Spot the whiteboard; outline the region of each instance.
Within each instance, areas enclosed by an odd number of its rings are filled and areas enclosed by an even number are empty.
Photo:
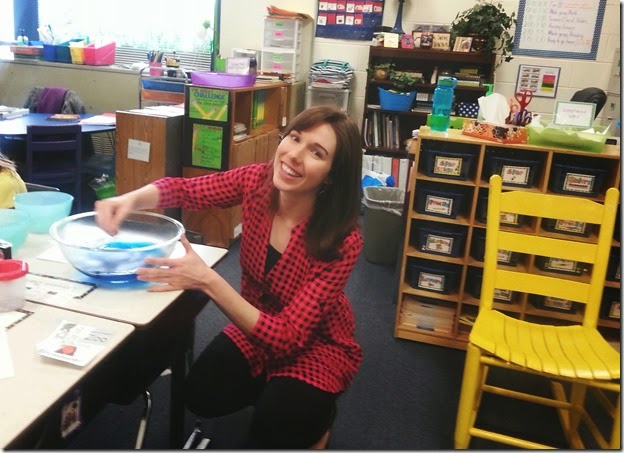
[[[607,0],[519,0],[518,19],[514,40],[513,55],[530,55],[547,57],[562,58],[595,60]]]

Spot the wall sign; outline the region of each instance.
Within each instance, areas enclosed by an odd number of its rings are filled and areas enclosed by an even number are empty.
[[[513,55],[531,55],[547,57],[595,60],[598,47],[600,34],[607,0],[577,0],[573,1],[557,0],[519,0],[518,19],[514,40]]]
[[[547,97],[552,98],[556,97],[557,88],[559,82],[560,68],[556,67],[527,65],[519,64],[516,87],[516,93],[525,90],[531,90],[536,97]]]

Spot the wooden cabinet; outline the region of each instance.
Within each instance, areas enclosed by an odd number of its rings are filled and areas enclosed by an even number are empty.
[[[182,112],[177,116],[159,116],[155,111],[151,114],[126,111],[116,111],[116,194],[122,194],[137,189],[158,179],[167,176],[182,176],[181,150],[183,141],[183,116]],[[180,209],[156,209],[152,211],[162,213],[180,220]]]
[[[482,83],[493,83],[496,54],[485,54],[469,52],[436,51],[425,49],[400,49],[371,46],[369,50],[369,68],[382,62],[394,62],[394,69],[400,71],[421,72],[425,82],[416,86],[416,99],[410,111],[400,112],[380,110],[378,87],[389,89],[393,86],[389,80],[377,81],[368,79],[366,88],[363,124],[363,136],[367,151],[373,153],[405,153],[404,142],[412,136],[412,131],[427,123],[427,114],[431,112],[432,95],[437,83],[437,79],[431,83],[434,70],[439,77],[445,70],[451,75],[463,70],[480,74]],[[486,86],[458,86],[455,90],[455,106],[462,102],[475,102],[488,91]],[[393,126],[398,128],[398,140],[384,140],[381,125],[388,116],[392,120]],[[380,137],[378,141],[373,140],[376,132]]]
[[[289,120],[289,84],[281,83],[257,84],[253,87],[230,89],[187,85],[185,108],[185,124],[183,162],[183,176],[190,177],[205,175],[254,163],[265,162],[272,158],[279,141],[280,128]],[[199,211],[182,210],[182,221],[186,228],[202,233],[205,244],[226,247],[241,233],[240,206],[226,209],[206,209]],[[245,138],[237,139],[236,132],[243,125],[246,131]],[[212,104],[208,100],[203,107],[200,99],[216,99],[221,98],[220,104]],[[193,106],[193,102],[199,102],[199,109]],[[217,114],[211,114],[212,109],[216,109]],[[200,137],[202,133],[206,134],[205,138]]]
[[[409,201],[407,206],[406,229],[402,257],[395,329],[396,337],[462,349],[466,347],[470,326],[478,311],[485,231],[488,179],[494,173],[503,174],[504,189],[522,190],[585,196],[598,201],[603,200],[606,189],[620,186],[620,152],[618,147],[607,144],[602,154],[526,145],[499,144],[462,135],[459,130],[450,130],[446,133],[436,133],[424,126],[410,148],[415,160],[409,183]],[[509,298],[502,293],[494,308],[513,314],[521,319],[547,323],[576,323],[581,317],[573,311],[536,304],[527,294],[516,294]],[[599,321],[599,327],[605,336],[618,342],[620,334],[619,307],[620,225],[617,225],[612,247],[614,259],[605,284],[605,292],[618,301],[611,316],[604,312]],[[545,219],[505,219],[505,229],[521,228],[531,233],[549,236],[573,235],[584,241],[596,241],[590,225],[553,226]],[[498,256],[516,266],[527,266],[536,272],[544,273],[553,272],[537,257]],[[417,302],[424,302],[433,308],[432,312],[419,317],[427,322],[418,321],[411,311]],[[421,277],[427,273],[444,275],[444,282],[434,280],[428,288]],[[584,183],[582,177],[572,186],[566,186],[570,172],[589,175]],[[580,262],[579,267],[565,270],[579,273],[569,278],[582,280],[589,278]],[[436,243],[430,239],[434,236],[441,239]]]

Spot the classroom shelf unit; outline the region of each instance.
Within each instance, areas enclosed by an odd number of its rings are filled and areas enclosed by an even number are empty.
[[[290,86],[282,82],[271,82],[267,83],[256,83],[253,87],[241,88],[227,88],[187,85],[185,95],[184,144],[182,156],[183,176],[192,177],[205,175],[254,163],[266,162],[272,157],[278,145],[280,130],[288,121],[290,112],[289,106]],[[237,207],[220,209],[204,209],[200,211],[182,210],[182,221],[186,228],[196,231],[202,234],[206,244],[228,248],[232,241],[238,237],[241,231],[241,209]]]
[[[493,83],[496,54],[444,51],[421,49],[388,48],[379,46],[370,46],[369,51],[368,67],[371,68],[380,63],[385,62],[393,63],[396,71],[421,72],[425,82],[416,86],[416,99],[410,111],[401,112],[381,110],[378,91],[378,87],[389,89],[393,86],[389,80],[376,81],[368,78],[366,86],[363,125],[362,131],[366,150],[370,153],[395,154],[405,154],[404,142],[412,136],[412,131],[427,123],[427,114],[431,112],[432,94],[438,83],[434,73],[439,77],[444,73],[453,74],[463,70],[480,75],[481,83]],[[367,123],[372,127],[375,114],[383,118],[387,116],[398,118],[399,140],[391,145],[381,143],[375,145],[370,138],[376,132],[366,127]],[[481,86],[458,86],[455,90],[455,106],[462,102],[475,102],[486,93],[487,87]],[[436,80],[432,84],[432,77]]]
[[[397,301],[395,337],[461,349],[466,348],[471,323],[478,311],[485,231],[488,183],[490,175],[504,173],[504,189],[524,190],[542,193],[578,194],[601,202],[608,187],[620,187],[620,151],[617,146],[607,145],[601,154],[528,145],[502,144],[469,137],[456,130],[449,130],[445,133],[436,133],[424,126],[410,148],[415,160],[409,183],[409,195]],[[575,306],[537,303],[526,294],[500,294],[495,308],[523,319],[547,323],[575,323],[581,320]],[[619,344],[620,332],[620,225],[616,225],[612,248],[612,261],[607,277],[599,327],[607,339]],[[509,225],[503,229],[521,228],[534,234],[559,237],[573,235],[583,241],[596,241],[596,236],[589,225],[552,225],[545,219],[508,219]],[[539,257],[498,256],[512,265],[528,267],[536,272],[545,273],[561,270],[539,261]],[[591,175],[592,187],[586,186],[581,182],[574,187],[564,185],[561,175],[570,170]],[[565,271],[574,274],[568,278],[584,280],[589,276],[581,263],[565,263]],[[424,302],[432,311],[424,315],[427,322],[415,321],[415,313]],[[421,277],[428,273],[445,277],[442,281],[433,279],[429,288]],[[447,238],[431,247],[430,233]]]

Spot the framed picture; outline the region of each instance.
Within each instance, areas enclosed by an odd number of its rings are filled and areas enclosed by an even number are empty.
[[[415,24],[413,28],[412,35],[413,40],[415,49],[416,48],[420,48],[421,46],[421,37],[423,33],[427,33],[431,31],[431,25],[427,24]]]
[[[560,75],[560,67],[530,65],[520,64],[518,70],[516,89],[516,93],[525,90],[532,90],[533,96],[540,97],[555,98],[557,91]]]
[[[472,37],[464,37],[458,36],[455,41],[453,49],[453,51],[458,52],[469,52],[471,48],[472,42]]]
[[[446,51],[450,50],[450,32],[433,32],[432,50],[442,50]]]

